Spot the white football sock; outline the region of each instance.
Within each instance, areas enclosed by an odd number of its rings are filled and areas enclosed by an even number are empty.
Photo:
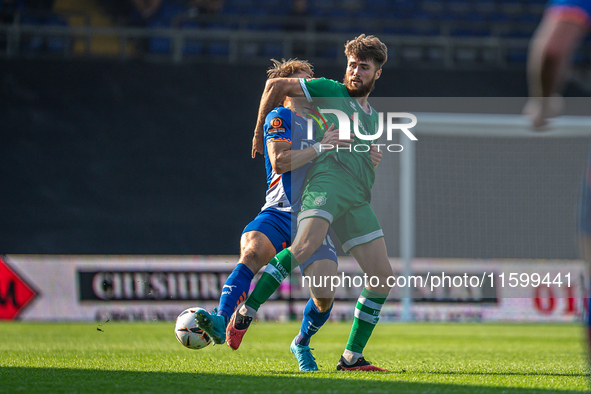
[[[244,316],[247,316],[253,318],[255,317],[257,311],[255,309],[244,304],[239,311],[240,314]]]
[[[362,358],[362,353],[359,353],[351,351],[347,349],[346,348],[343,354],[343,357],[346,361],[348,365],[351,365],[356,363],[361,356]]]

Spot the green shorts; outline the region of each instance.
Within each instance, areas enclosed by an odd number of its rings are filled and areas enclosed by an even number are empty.
[[[342,246],[344,251],[348,252],[356,246],[367,243],[384,236],[382,229],[363,189],[353,177],[335,161],[331,159],[325,159],[311,167],[308,174],[302,195],[302,207],[297,219],[299,224],[302,219],[313,217],[321,217],[330,223]]]

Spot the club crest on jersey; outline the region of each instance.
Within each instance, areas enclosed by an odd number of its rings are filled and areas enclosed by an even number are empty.
[[[281,131],[285,131],[285,128],[281,126],[283,126],[283,121],[280,117],[276,117],[272,119],[270,123],[270,127],[268,131],[269,134],[277,133]]]
[[[326,197],[324,196],[319,196],[314,199],[314,205],[319,206],[317,207],[324,206],[326,203]]]

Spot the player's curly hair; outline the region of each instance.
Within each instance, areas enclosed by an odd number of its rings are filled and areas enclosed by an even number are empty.
[[[353,56],[362,61],[372,60],[376,63],[379,70],[387,60],[387,46],[376,37],[372,35],[367,36],[362,34],[352,40],[346,42],[345,47],[345,55],[348,57]]]
[[[283,59],[279,61],[275,59],[271,59],[273,65],[267,71],[268,79],[277,78],[285,78],[289,77],[298,72],[303,71],[307,73],[312,77],[313,75],[313,66],[306,60],[300,60],[296,58],[287,60]]]

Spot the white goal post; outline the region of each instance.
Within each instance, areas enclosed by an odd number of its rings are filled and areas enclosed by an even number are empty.
[[[400,192],[399,249],[404,268],[402,274],[407,277],[411,275],[411,262],[416,256],[416,189],[417,149],[421,148],[422,137],[427,139],[431,137],[474,138],[528,139],[549,139],[584,138],[591,137],[591,116],[564,116],[551,119],[548,126],[537,130],[533,129],[528,118],[522,115],[458,113],[442,113],[412,112],[417,117],[418,123],[411,131],[417,136],[418,141],[408,141],[401,137],[401,143],[404,147],[404,154],[400,154],[400,174],[399,182]],[[411,308],[412,302],[411,289],[406,287],[404,293],[401,321],[411,321]]]

